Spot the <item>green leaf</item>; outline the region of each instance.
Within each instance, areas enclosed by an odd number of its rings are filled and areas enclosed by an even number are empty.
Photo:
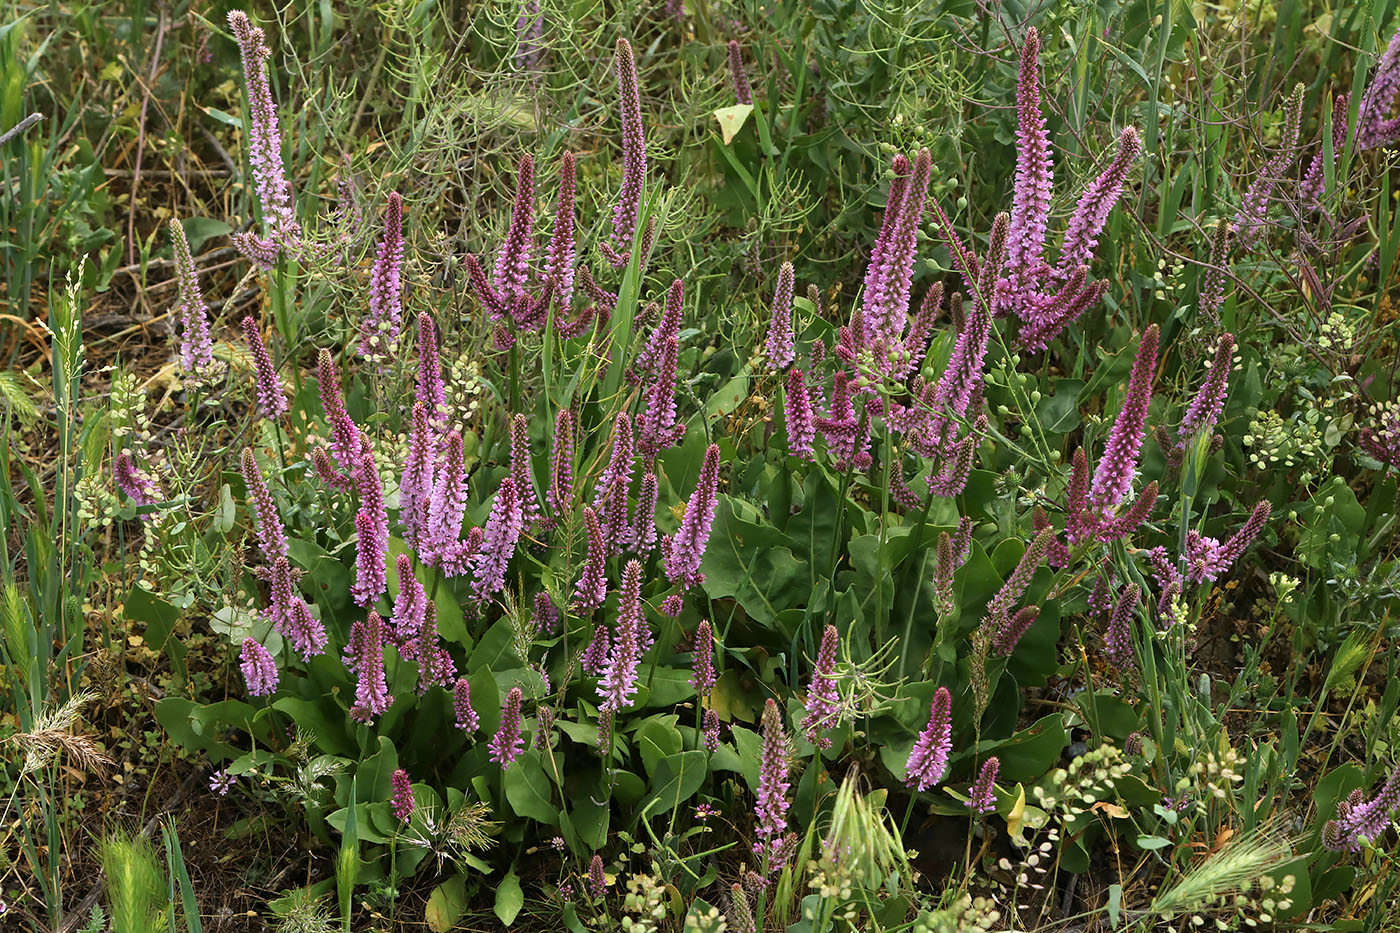
[[[466,896],[465,881],[462,875],[456,875],[436,887],[431,894],[425,909],[425,923],[435,933],[447,933],[455,926],[462,916],[466,907]]]
[[[558,810],[552,802],[553,787],[541,764],[540,753],[533,748],[522,753],[506,771],[504,780],[506,797],[516,815],[532,819],[548,825],[558,825]]]
[[[523,905],[524,901],[523,893],[515,870],[513,867],[497,887],[494,911],[504,926],[508,927],[512,925]]]
[[[702,750],[692,750],[669,756],[659,762],[652,782],[653,792],[639,812],[644,816],[649,815],[658,806],[671,809],[691,798],[699,789],[706,778],[708,753]]]

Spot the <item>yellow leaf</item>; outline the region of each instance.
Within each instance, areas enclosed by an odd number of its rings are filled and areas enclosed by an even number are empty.
[[[719,123],[724,144],[728,146],[743,127],[753,109],[753,104],[741,104],[715,110],[714,115]]]
[[[1024,846],[1023,832],[1026,806],[1024,785],[1017,783],[1015,793],[1015,800],[1011,809],[1007,816],[1008,832],[1013,841]]]

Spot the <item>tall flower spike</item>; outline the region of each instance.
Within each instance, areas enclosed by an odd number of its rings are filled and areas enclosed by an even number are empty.
[[[470,686],[465,676],[457,679],[453,692],[453,702],[456,728],[464,730],[469,734],[475,733],[479,727],[479,716],[472,706],[470,694]]]
[[[1217,575],[1222,574],[1242,555],[1244,551],[1263,529],[1271,513],[1271,503],[1265,499],[1255,506],[1245,524],[1221,546],[1216,571]]]
[[[267,649],[254,639],[245,637],[241,651],[241,667],[248,693],[252,696],[266,696],[275,691],[279,681],[279,677],[275,662]]]
[[[274,242],[286,246],[298,240],[300,233],[294,214],[291,186],[287,178],[281,152],[281,138],[276,107],[273,102],[264,63],[272,54],[264,43],[263,29],[252,25],[246,13],[235,10],[228,13],[228,23],[240,50],[249,110],[249,160],[264,219]]]
[[[549,505],[557,522],[568,515],[572,507],[573,489],[574,419],[570,409],[565,408],[559,411],[556,418],[551,457],[551,485],[548,496]]]
[[[396,818],[407,826],[415,807],[415,803],[411,783],[407,773],[404,769],[400,768],[394,771],[391,778],[392,791],[391,808]]]
[[[124,494],[138,507],[156,504],[165,498],[158,482],[144,470],[140,469],[129,451],[120,451],[113,460],[114,481],[120,491]]]
[[[634,365],[637,373],[651,373],[656,369],[661,360],[669,339],[678,339],[683,321],[684,305],[684,282],[679,278],[675,278],[668,289],[662,314],[649,335],[647,343],[636,359]]]
[[[611,638],[609,630],[605,624],[598,624],[594,629],[592,637],[579,658],[579,665],[586,676],[599,676],[606,667],[611,653]]]
[[[624,479],[624,490],[630,485],[633,468],[634,442],[631,419],[627,412],[619,413],[615,425],[611,453],[608,463],[600,474],[594,487],[594,509],[602,508],[604,497],[608,496],[614,480],[620,476]]]
[[[1022,607],[1014,616],[999,616],[999,623],[991,633],[990,650],[994,656],[1006,657],[1011,655],[1022,637],[1038,618],[1039,606]]]
[[[976,814],[986,814],[994,812],[996,808],[995,791],[995,783],[999,768],[999,759],[994,755],[985,760],[975,781],[969,791],[969,799],[964,803]]]
[[[1275,189],[1294,159],[1300,122],[1304,85],[1299,82],[1285,104],[1284,119],[1279,151],[1262,166],[1258,174],[1242,197],[1240,208],[1235,217],[1234,230],[1240,246],[1249,248],[1262,234]]]
[[[1193,398],[1183,418],[1178,431],[1181,443],[1202,432],[1208,433],[1214,428],[1225,403],[1228,376],[1230,371],[1234,346],[1233,334],[1223,333],[1218,339],[1216,351],[1210,363],[1210,370],[1201,388]]]
[[[522,518],[527,525],[540,519],[540,507],[535,494],[528,435],[528,420],[524,414],[517,414],[511,419],[510,432],[510,459],[511,477],[514,481],[517,495],[520,499]]]
[[[1119,670],[1125,672],[1131,670],[1134,665],[1134,653],[1132,635],[1130,625],[1140,599],[1140,590],[1137,584],[1131,584],[1121,592],[1111,611],[1105,634],[1105,654],[1110,662]]]
[[[1217,222],[1215,233],[1212,239],[1209,257],[1210,266],[1203,274],[1199,288],[1198,301],[1200,310],[1209,322],[1219,322],[1220,310],[1224,303],[1226,282],[1225,267],[1228,262],[1231,232],[1230,222],[1223,218]]]
[[[252,449],[244,448],[240,462],[241,469],[256,518],[256,531],[263,556],[268,560],[288,556],[288,545],[285,530],[277,511],[274,500],[257,465]]]
[[[1002,586],[987,605],[986,615],[988,619],[997,619],[1005,616],[1021,597],[1039,567],[1044,561],[1054,537],[1054,529],[1046,528],[1036,535],[1019,560],[1017,565]]]
[[[583,572],[576,586],[574,604],[577,609],[584,612],[600,607],[605,600],[607,591],[605,565],[607,558],[607,544],[598,515],[590,506],[584,506],[584,513],[587,536],[587,557]]]
[[[906,762],[906,785],[925,791],[940,782],[946,773],[952,743],[951,720],[951,695],[946,687],[939,687],[934,694],[927,726],[917,739]]]
[[[423,629],[420,638],[419,679],[417,689],[418,695],[424,695],[432,685],[439,685],[445,688],[451,685],[456,674],[455,663],[450,654],[439,642],[439,630],[436,603],[429,601],[426,605]]]
[[[831,747],[831,739],[821,733],[836,724],[840,701],[835,678],[836,653],[839,637],[836,626],[828,624],[825,629],[809,687],[805,706],[806,714],[801,725],[808,741],[823,749]]]
[[[637,71],[632,45],[624,38],[619,38],[616,47],[616,66],[622,126],[623,180],[614,211],[610,242],[600,244],[600,250],[613,268],[623,268],[629,261],[644,189],[647,162],[644,132],[642,122]]]
[[[657,543],[657,531],[655,516],[659,490],[657,477],[654,472],[648,472],[643,476],[633,519],[633,524],[629,540],[631,548],[639,555],[645,556],[655,548]]]
[[[521,730],[523,693],[519,686],[514,686],[509,692],[502,709],[498,731],[489,742],[489,758],[505,769],[517,758],[523,749],[523,739]]]
[[[1027,34],[1021,55],[1017,94],[1018,126],[1016,171],[1005,272],[1013,277],[1035,272],[1042,260],[1053,182],[1053,164],[1046,122],[1040,108],[1039,57],[1041,42],[1037,29],[1031,28]]]
[[[850,327],[855,351],[864,348],[866,327],[871,318],[883,316],[882,310],[888,303],[895,266],[892,255],[898,235],[897,230],[904,212],[904,201],[909,188],[911,168],[907,158],[902,152],[894,156],[891,167],[892,178],[881,223],[881,228],[874,243],[864,279],[859,317],[854,313]]]
[[[1360,787],[1337,805],[1337,817],[1325,825],[1322,835],[1323,844],[1331,851],[1360,851],[1360,838],[1374,840],[1390,826],[1396,809],[1400,807],[1400,768],[1393,769],[1376,795],[1368,801]]]
[[[1361,151],[1387,144],[1393,135],[1391,123],[1385,119],[1400,88],[1400,29],[1391,39],[1366,87],[1359,108],[1357,123],[1357,145]]]
[[[788,448],[791,455],[808,459],[812,459],[815,430],[811,402],[806,388],[804,371],[795,367],[788,372],[786,390],[783,398],[788,438]]]
[[[791,802],[787,799],[789,766],[789,740],[783,726],[780,710],[772,698],[766,700],[762,718],[762,739],[759,778],[755,811],[758,821],[756,832],[770,859],[770,871],[782,868],[780,854],[785,854],[786,847],[780,843],[787,827],[787,812]]]
[[[447,410],[445,388],[442,378],[437,331],[431,315],[426,312],[420,312],[418,319],[419,352],[417,376],[417,401],[424,405],[431,421],[437,423],[446,416]]]
[[[517,19],[516,26],[517,46],[514,59],[517,71],[522,74],[538,78],[537,72],[542,54],[542,39],[544,24],[544,17],[539,8],[539,0],[523,0]]]
[[[243,318],[242,327],[254,361],[257,406],[259,415],[268,420],[275,420],[288,411],[288,404],[282,384],[273,365],[256,321],[250,316]]]
[[[648,460],[654,459],[657,454],[676,443],[684,431],[684,426],[676,423],[676,370],[678,358],[678,343],[675,337],[668,337],[654,371],[651,385],[646,394],[646,406],[639,419],[637,430],[639,448]]]
[[[693,646],[692,659],[693,672],[689,682],[703,699],[712,693],[716,683],[716,677],[713,662],[713,636],[709,619],[702,619],[697,628]]]
[[[1103,512],[1120,504],[1130,490],[1137,467],[1155,375],[1159,332],[1157,325],[1153,324],[1144,333],[1131,373],[1123,405],[1115,422],[1103,454],[1094,473],[1089,496],[1090,504]]]
[[[493,276],[493,287],[503,302],[509,305],[525,292],[528,282],[531,253],[534,194],[534,168],[532,156],[525,154],[520,158],[515,197],[511,218],[507,233],[498,253]]]
[[[741,105],[753,105],[753,97],[750,82],[743,61],[742,48],[738,40],[730,40],[728,44],[728,60],[731,79],[733,84],[737,103]]]
[[[699,570],[708,542],[717,502],[717,490],[720,460],[720,452],[717,444],[712,444],[707,448],[694,493],[689,500],[679,527],[670,544],[665,563],[665,571],[669,581],[682,584],[686,588],[700,584],[704,578]]]
[[[703,743],[708,753],[712,754],[718,751],[721,739],[720,729],[721,727],[719,715],[713,708],[705,710],[702,720]]]
[[[330,350],[322,347],[318,355],[318,379],[322,404],[331,433],[331,450],[341,468],[348,471],[356,471],[360,462],[362,439],[361,432],[346,410],[338,377]]]
[[[576,171],[575,158],[572,152],[567,151],[561,156],[556,212],[552,236],[545,256],[544,279],[553,284],[553,293],[559,308],[568,310],[573,293],[576,265],[576,217],[575,210],[576,188]]]
[[[873,338],[882,368],[889,369],[889,356],[905,329],[911,297],[917,233],[922,223],[931,172],[931,155],[926,148],[917,154],[910,173],[898,188],[892,183],[890,200],[866,278],[866,290],[862,297],[859,323],[852,322],[852,335],[858,345]],[[899,172],[902,166],[896,159],[895,171]],[[857,331],[864,330],[864,339]]]
[[[360,508],[354,519],[358,540],[355,582],[352,586],[352,595],[359,606],[369,607],[387,590],[386,567],[388,544],[388,521],[382,486],[373,452],[368,443],[363,443],[359,468],[354,475],[360,500]]]
[[[394,601],[386,637],[398,646],[402,658],[412,660],[419,657],[428,600],[425,589],[413,573],[411,557],[405,553],[398,553],[395,563],[399,591]]]
[[[1067,277],[1072,270],[1090,263],[1109,213],[1119,198],[1128,174],[1140,151],[1141,141],[1135,127],[1129,126],[1124,128],[1119,138],[1118,151],[1105,171],[1086,187],[1068,224],[1063,238],[1059,261],[1061,274]]]
[[[770,369],[780,370],[790,365],[795,360],[794,343],[794,329],[792,317],[792,306],[794,294],[794,268],[792,262],[784,262],[781,267],[771,311],[766,349]]]
[[[436,480],[428,503],[427,532],[419,546],[424,560],[430,563],[438,561],[448,554],[460,537],[464,506],[466,501],[466,488],[461,434],[452,430],[447,436],[444,458],[438,465]]]
[[[619,616],[610,658],[599,680],[598,693],[601,704],[615,710],[622,709],[630,705],[637,688],[638,666],[642,655],[643,628],[646,624],[641,603],[641,562],[631,559],[624,568],[620,593]]]
[[[558,628],[559,614],[547,592],[541,591],[535,594],[534,603],[534,625],[537,633],[547,637],[553,635]]]
[[[433,488],[434,446],[427,409],[421,400],[413,405],[407,455],[399,483],[399,522],[406,530],[405,539],[416,547],[427,528],[428,505]]]
[[[197,378],[204,376],[213,362],[212,342],[206,306],[199,284],[197,270],[182,223],[172,218],[170,226],[179,290],[178,306],[181,328],[179,351],[181,365],[187,376]]]
[[[382,618],[371,609],[363,625],[361,637],[355,647],[354,669],[358,676],[354,703],[350,710],[350,717],[366,724],[389,708],[390,701],[385,674],[383,651],[384,629]]]
[[[392,353],[400,332],[402,316],[401,278],[404,249],[402,229],[402,200],[398,192],[389,192],[385,211],[383,233],[379,242],[376,260],[370,273],[368,313],[362,321],[359,354],[369,359],[379,361],[387,360]]]
[[[506,571],[515,552],[523,524],[521,501],[513,479],[507,476],[501,483],[483,534],[481,545],[473,561],[474,579],[474,593],[477,599],[484,599],[504,588]]]
[[[271,618],[277,631],[290,642],[304,662],[321,653],[328,643],[328,636],[321,622],[314,617],[304,600],[294,590],[290,563],[286,557],[278,557],[274,563],[272,577],[272,605],[268,614]]]
[[[1318,150],[1310,164],[1299,187],[1299,197],[1305,205],[1315,207],[1319,205],[1322,196],[1325,179],[1326,147],[1324,141],[1319,143]],[[1332,118],[1332,138],[1333,166],[1341,156],[1346,142],[1349,95],[1343,92],[1334,98]]]

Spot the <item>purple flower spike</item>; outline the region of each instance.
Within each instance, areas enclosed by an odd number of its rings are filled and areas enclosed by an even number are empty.
[[[1130,490],[1137,467],[1156,370],[1159,328],[1153,323],[1143,335],[1130,377],[1124,403],[1115,422],[1103,454],[1094,473],[1089,496],[1090,504],[1102,513],[1120,504]]]
[[[601,244],[600,250],[613,268],[622,268],[629,262],[644,190],[647,163],[645,139],[642,122],[637,71],[632,45],[624,38],[619,38],[616,47],[616,67],[622,124],[623,180],[613,215],[613,226],[610,242]]]
[[[654,459],[657,454],[678,442],[684,431],[684,426],[676,422],[676,401],[675,392],[678,355],[678,340],[668,336],[657,361],[652,382],[646,393],[646,406],[639,419],[637,427],[638,447],[648,460]]]
[[[512,304],[526,292],[529,275],[529,262],[531,257],[534,192],[534,164],[530,155],[526,154],[520,158],[515,197],[510,223],[496,260],[493,278],[494,291],[506,305]]]
[[[436,422],[443,418],[447,412],[445,389],[441,373],[438,338],[436,328],[432,318],[427,312],[420,312],[418,319],[419,357],[417,376],[417,400],[424,405],[431,420]]]
[[[558,627],[559,621],[559,612],[547,592],[541,591],[536,594],[534,601],[534,622],[536,633],[547,637],[554,634]]]
[[[521,503],[522,520],[527,524],[537,521],[541,516],[540,507],[535,493],[528,434],[528,420],[524,414],[516,414],[510,421],[510,460],[511,476]]]
[[[455,725],[470,734],[476,732],[479,727],[479,716],[472,706],[470,694],[470,685],[464,676],[457,680],[453,690],[453,703],[456,720]]]
[[[801,726],[808,740],[822,749],[831,748],[831,739],[820,733],[836,724],[840,701],[835,678],[836,651],[839,639],[836,627],[828,624],[825,629],[809,687],[806,705],[806,714]]]
[[[791,455],[812,460],[815,428],[810,397],[806,388],[804,371],[795,367],[788,372],[785,394],[783,398],[788,438],[788,448]]]
[[[911,750],[906,766],[906,785],[925,791],[941,781],[946,772],[952,744],[951,719],[951,695],[946,687],[939,687],[933,697],[928,723]]]
[[[523,693],[520,687],[516,686],[511,689],[502,708],[498,731],[489,742],[489,758],[505,769],[517,758],[523,749],[523,739],[521,730]]]
[[[517,46],[514,59],[517,71],[536,79],[541,57],[543,53],[542,38],[544,27],[544,17],[540,10],[539,0],[525,0],[521,5],[516,24]]]
[[[1400,769],[1394,769],[1374,798],[1367,800],[1360,787],[1337,805],[1337,817],[1325,825],[1322,835],[1323,844],[1333,852],[1347,851],[1360,852],[1362,838],[1374,841],[1390,826],[1396,809],[1400,807]]]
[[[212,343],[206,305],[199,285],[197,270],[182,223],[173,218],[170,222],[172,244],[179,289],[178,308],[181,324],[180,355],[181,365],[187,376],[196,379],[204,376],[213,362]]]
[[[242,645],[241,658],[241,667],[248,693],[252,696],[269,696],[278,686],[279,677],[275,662],[265,647],[252,638],[246,638]]]
[[[566,408],[559,411],[556,417],[555,430],[552,449],[550,474],[551,486],[548,496],[549,505],[555,520],[560,521],[571,512],[573,493],[573,462],[575,425],[572,411]]]
[[[1027,34],[1020,61],[1017,96],[1018,117],[1017,140],[1017,159],[1007,256],[1003,271],[1013,278],[1036,271],[1041,262],[1048,220],[1053,180],[1053,162],[1045,119],[1041,112],[1038,61],[1041,43],[1037,30],[1032,27]]]
[[[770,859],[769,869],[775,871],[782,868],[780,855],[785,853],[787,848],[781,841],[788,825],[786,816],[790,803],[786,796],[789,786],[789,739],[783,727],[780,710],[772,698],[766,700],[762,718],[762,741],[759,779],[755,812],[758,819],[757,833]]]
[[[383,651],[385,633],[383,621],[377,612],[371,610],[362,626],[357,622],[360,628],[358,639],[353,631],[347,651],[353,651],[353,669],[358,676],[354,703],[350,710],[350,716],[358,722],[368,723],[387,710],[391,702],[386,681]]]
[[[613,641],[611,656],[598,681],[598,695],[603,706],[616,710],[629,706],[636,691],[638,670],[644,638],[643,629],[646,625],[641,602],[641,562],[631,559],[623,570],[616,637]]]
[[[249,110],[249,161],[265,224],[270,231],[272,243],[287,246],[299,240],[300,232],[294,213],[291,187],[287,178],[281,152],[281,138],[276,107],[273,102],[264,64],[272,54],[265,44],[263,30],[252,25],[246,13],[235,10],[228,13],[228,23],[240,50]]]
[[[288,555],[288,545],[285,530],[276,509],[275,503],[258,467],[251,448],[244,448],[240,463],[241,469],[256,518],[256,530],[263,556],[269,560]]]
[[[706,750],[712,754],[718,750],[721,739],[720,729],[721,725],[718,713],[713,709],[706,709],[702,723],[703,739]]]
[[[595,899],[600,899],[606,896],[606,880],[603,860],[600,855],[594,854],[590,862],[588,872],[588,880],[590,892]]]
[[[124,494],[138,507],[150,505],[163,501],[165,497],[158,482],[145,471],[139,468],[129,451],[120,451],[113,460],[114,480],[118,489]]]
[[[1137,584],[1130,584],[1119,596],[1111,611],[1105,635],[1105,653],[1110,662],[1120,671],[1130,671],[1134,665],[1134,651],[1130,624],[1140,598],[1140,590]]]
[[[312,615],[309,607],[294,589],[292,571],[287,557],[278,557],[273,564],[271,587],[272,599],[267,615],[278,632],[290,642],[304,662],[323,652],[328,642],[328,636],[321,622]]]
[[[665,571],[669,581],[682,584],[686,588],[700,584],[705,579],[699,570],[709,538],[717,501],[717,490],[720,460],[719,445],[711,444],[707,449],[695,490],[688,503],[679,528],[670,543],[665,563]]]
[[[630,484],[633,467],[634,442],[631,418],[626,412],[618,414],[613,437],[613,444],[609,461],[605,468],[600,474],[594,488],[594,509],[601,509],[615,479],[622,477],[624,494]]]
[[[734,89],[737,103],[741,105],[753,105],[753,97],[750,82],[744,65],[741,44],[736,40],[730,40],[728,44],[728,60],[731,79]]]
[[[1368,83],[1360,104],[1357,122],[1358,149],[1365,150],[1388,144],[1394,139],[1394,124],[1386,118],[1400,89],[1400,30],[1396,30],[1380,59],[1375,72]]]
[[[427,529],[428,506],[433,487],[433,469],[434,465],[433,436],[426,407],[420,400],[414,403],[407,455],[399,483],[399,521],[406,530],[405,538],[416,547]]]
[[[1140,151],[1141,142],[1135,127],[1124,127],[1119,139],[1119,148],[1114,158],[1105,171],[1086,187],[1068,224],[1063,238],[1059,261],[1062,275],[1066,277],[1081,265],[1088,265],[1093,257],[1099,236],[1112,209],[1119,197],[1128,174]]]
[[[1244,551],[1263,529],[1271,513],[1271,503],[1266,500],[1259,503],[1255,506],[1245,524],[1221,546],[1215,569],[1216,576],[1209,579],[1215,579],[1222,574],[1242,555]]]
[[[574,603],[575,608],[584,612],[597,608],[605,601],[607,590],[605,568],[607,557],[607,542],[597,514],[590,506],[584,506],[584,513],[587,536],[587,557],[585,567],[576,587]]]
[[[1232,334],[1222,333],[1218,341],[1216,351],[1210,363],[1210,370],[1201,388],[1193,398],[1182,420],[1178,433],[1182,446],[1189,439],[1201,433],[1209,433],[1214,427],[1225,404],[1227,383],[1234,349],[1234,338]]]
[[[969,798],[964,804],[977,814],[989,814],[996,810],[995,783],[999,768],[999,759],[992,755],[983,764],[978,775],[969,792]]]
[[[794,329],[792,317],[792,306],[794,294],[794,268],[792,262],[785,262],[781,267],[771,312],[766,349],[770,368],[780,370],[792,364],[795,358],[794,345]]]
[[[650,553],[657,545],[658,534],[655,519],[656,508],[658,499],[658,481],[655,473],[649,472],[643,476],[633,519],[633,524],[628,537],[628,544],[635,553],[644,556]]]
[[[507,476],[501,483],[484,532],[480,548],[473,561],[474,577],[474,593],[477,599],[484,599],[504,588],[506,571],[515,552],[523,524],[522,505],[514,480]]]
[[[372,360],[383,361],[389,358],[400,333],[402,314],[401,279],[404,250],[402,226],[402,200],[398,192],[391,192],[388,196],[384,219],[384,230],[379,243],[376,260],[371,270],[368,314],[362,321],[359,354]]]
[[[352,472],[360,467],[362,436],[360,430],[346,410],[338,377],[330,350],[322,347],[318,355],[318,379],[322,404],[331,433],[331,450],[341,468]]]
[[[275,420],[288,411],[288,404],[283,387],[270,358],[256,321],[251,316],[243,318],[242,327],[254,360],[257,406],[259,415],[268,420]]]
[[[648,337],[647,343],[633,364],[638,373],[653,373],[657,369],[669,339],[674,339],[678,341],[684,314],[684,282],[676,277],[668,289],[662,314]]]
[[[689,682],[701,697],[708,697],[714,690],[716,678],[713,662],[713,638],[711,624],[708,619],[702,619],[696,631],[692,656],[693,672]]]
[[[395,770],[392,775],[392,792],[391,807],[396,818],[407,825],[415,808],[415,803],[410,780],[406,771],[400,768]]]
[[[552,237],[546,253],[544,279],[552,285],[553,295],[562,309],[569,309],[573,293],[576,264],[576,217],[575,213],[576,181],[575,156],[567,150],[561,158],[556,213]]]
[[[381,482],[372,450],[366,441],[362,446],[359,468],[354,475],[361,507],[354,518],[358,535],[357,570],[356,580],[352,587],[352,595],[359,606],[370,607],[387,589],[386,567],[388,544],[388,520]]]
[[[412,660],[419,657],[427,606],[429,601],[425,590],[412,571],[412,559],[408,554],[400,553],[396,558],[396,570],[399,592],[394,602],[385,637],[398,646],[401,657]]]
[[[438,466],[436,480],[428,504],[427,533],[420,545],[424,562],[434,563],[441,560],[449,553],[459,540],[466,497],[466,488],[461,434],[453,430],[447,436],[444,458]]]

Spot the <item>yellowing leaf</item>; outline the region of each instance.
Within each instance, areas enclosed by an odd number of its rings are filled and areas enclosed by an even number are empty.
[[[743,127],[753,109],[753,104],[741,104],[715,110],[714,115],[719,123],[724,144],[728,146]]]
[[[1015,793],[1016,797],[1011,809],[1006,818],[1010,837],[1019,845],[1024,845],[1023,834],[1025,814],[1025,793],[1024,786],[1018,782]]]

